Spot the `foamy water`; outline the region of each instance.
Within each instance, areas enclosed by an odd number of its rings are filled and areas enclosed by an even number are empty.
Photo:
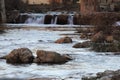
[[[42,65],[38,65],[34,63],[33,64],[19,65],[17,66],[9,64],[6,63],[5,60],[0,60],[0,78],[21,78],[25,79],[34,78],[40,78],[44,77],[53,78],[58,78],[59,80],[63,79],[68,80],[80,80],[82,76],[92,74],[92,75],[98,72],[100,72],[106,70],[115,70],[120,69],[120,56],[116,56],[108,55],[110,56],[104,55],[97,55],[100,54],[105,54],[103,53],[97,53],[92,51],[88,51],[90,50],[86,48],[82,48],[78,49],[72,48],[73,45],[78,42],[83,42],[84,40],[79,39],[79,36],[72,36],[73,42],[74,43],[66,44],[57,44],[53,42],[64,35],[59,35],[61,34],[68,33],[74,33],[74,31],[58,31],[40,30],[28,30],[18,29],[14,29],[12,30],[7,30],[6,33],[0,35],[0,56],[2,56],[8,54],[11,50],[22,47],[26,47],[30,49],[31,49],[35,56],[35,54],[36,50],[40,49],[41,50],[45,50],[54,51],[58,52],[62,54],[69,54],[72,56],[73,60],[61,65],[48,65],[46,64]],[[71,36],[70,34],[69,36]]]

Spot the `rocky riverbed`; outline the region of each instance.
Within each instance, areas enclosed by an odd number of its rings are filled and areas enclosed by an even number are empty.
[[[32,51],[33,55],[36,56],[36,51],[39,50],[53,51],[57,52],[61,54],[68,54],[74,59],[64,64],[56,64],[52,65],[46,64],[39,65],[34,63],[30,64],[25,64],[17,65],[7,64],[5,60],[0,60],[0,79],[5,79],[3,78],[10,79],[15,78],[22,79],[26,79],[43,78],[47,78],[59,80],[63,79],[66,80],[81,80],[82,77],[86,75],[94,75],[98,72],[102,72],[106,70],[115,70],[120,69],[119,63],[120,61],[120,56],[110,55],[103,55],[107,53],[97,53],[93,51],[90,51],[89,48],[76,48],[78,49],[71,47],[75,44],[79,42],[83,42],[86,41],[81,39],[80,40],[79,35],[71,35],[75,33],[75,31],[69,30],[62,31],[56,30],[55,31],[48,29],[39,29],[39,27],[35,29],[31,28],[27,29],[26,28],[16,29],[10,29],[6,30],[6,33],[0,35],[0,56],[2,56],[6,55],[11,51],[14,49],[19,48],[27,47],[28,48]],[[71,37],[73,42],[71,43],[65,43],[59,44],[55,43],[56,40],[62,37],[64,37],[67,35],[60,35],[62,34],[67,34],[68,37]]]

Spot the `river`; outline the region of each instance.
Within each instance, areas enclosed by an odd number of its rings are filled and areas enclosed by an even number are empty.
[[[0,56],[3,56],[7,54],[12,50],[17,48],[26,47],[32,50],[32,51],[35,57],[36,55],[35,53],[38,49],[41,50],[55,51],[61,54],[69,54],[74,59],[64,64],[58,65],[47,65],[49,64],[38,65],[34,63],[32,64],[21,65],[17,65],[7,64],[5,60],[0,60],[0,79],[7,78],[17,78],[22,79],[41,78],[56,78],[56,80],[62,80],[60,79],[69,80],[81,80],[81,76],[82,77],[86,75],[95,75],[95,73],[100,72],[107,70],[115,70],[120,69],[120,56],[108,55],[103,55],[106,53],[99,53],[92,51],[89,50],[89,48],[82,48],[76,49],[71,47],[76,43],[86,41],[79,38],[79,35],[71,35],[75,33],[75,30],[61,30],[63,31],[58,30],[44,29],[39,29],[40,27],[38,28],[29,28],[14,29],[10,29],[6,30],[6,33],[0,34]],[[72,37],[73,41],[73,43],[67,44],[58,44],[54,43],[54,41],[66,35],[60,35],[62,34],[67,34],[67,36]]]

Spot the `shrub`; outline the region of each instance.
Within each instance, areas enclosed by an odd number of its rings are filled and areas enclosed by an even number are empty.
[[[117,19],[117,15],[116,14],[108,13],[97,13],[97,15],[96,13],[91,21],[91,24],[95,26],[95,33],[101,31],[103,31],[104,34],[109,35],[112,33],[113,24],[115,23]]]

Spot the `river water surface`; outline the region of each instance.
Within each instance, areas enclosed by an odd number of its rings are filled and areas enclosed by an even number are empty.
[[[105,70],[115,70],[120,69],[120,56],[106,55],[103,54],[105,53],[97,53],[93,51],[91,51],[87,48],[80,48],[78,49],[72,48],[73,45],[78,42],[82,42],[86,40],[81,40],[79,37],[79,35],[67,35],[73,38],[73,43],[67,44],[58,44],[54,43],[54,41],[61,37],[66,36],[64,35],[59,35],[62,34],[73,34],[76,32],[74,31],[58,31],[46,30],[28,29],[12,29],[10,30],[6,30],[6,33],[2,34],[0,34],[0,56],[3,56],[7,54],[12,50],[17,48],[26,47],[32,50],[33,54],[36,56],[35,52],[39,49],[40,50],[56,51],[57,52],[61,54],[70,54],[71,57],[72,55],[73,60],[61,65],[50,65],[46,64],[42,65],[38,65],[34,63],[33,64],[19,65],[16,66],[16,65],[7,64],[5,60],[0,60],[0,78],[19,78],[23,79],[40,78],[46,77],[49,78],[57,78],[57,80],[62,80],[60,79],[69,80],[81,80],[81,77],[87,75],[93,75],[98,72],[101,72]],[[101,54],[103,55],[100,55]]]

